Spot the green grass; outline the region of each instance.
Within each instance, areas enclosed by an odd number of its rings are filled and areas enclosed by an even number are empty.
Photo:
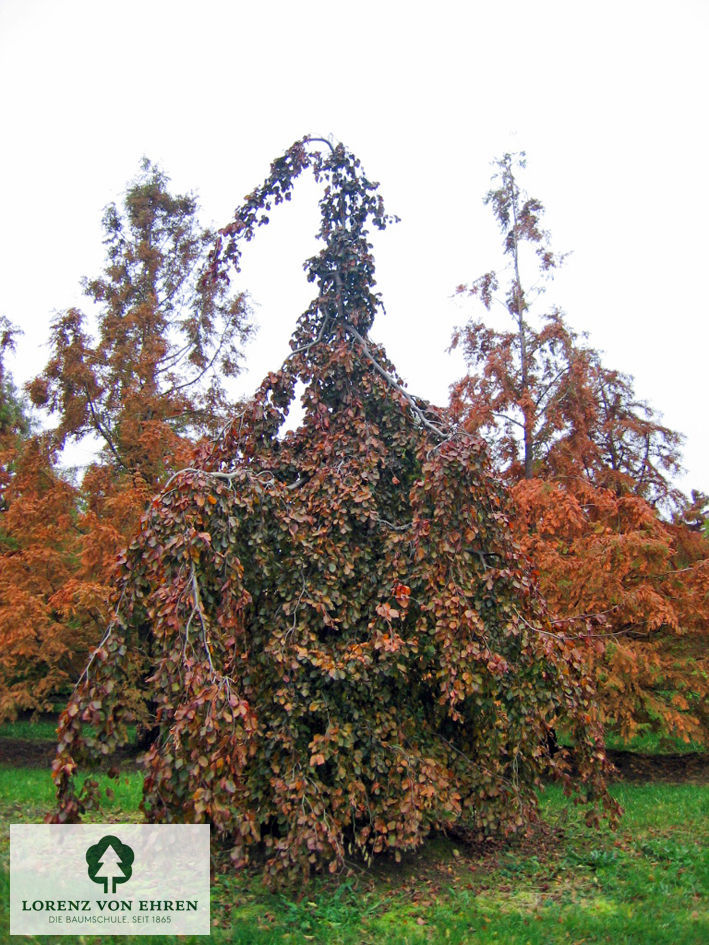
[[[677,737],[649,731],[640,732],[630,739],[625,739],[611,733],[606,733],[605,741],[606,747],[610,749],[623,750],[652,755],[663,754],[683,754],[693,752],[701,752],[707,749],[702,744],[692,741],[685,741]]]
[[[709,885],[709,786],[623,783],[612,788],[626,811],[618,831],[589,829],[583,824],[582,813],[555,788],[548,788],[540,799],[547,827],[530,838],[477,856],[445,838],[432,839],[421,851],[404,857],[401,865],[385,860],[368,872],[316,880],[296,895],[266,891],[255,876],[219,875],[212,891],[213,931],[211,937],[150,936],[151,944],[184,942],[247,945],[311,942],[332,945],[479,945],[553,945],[559,943],[658,945],[696,945],[709,940],[709,915],[706,897]],[[41,821],[54,796],[48,774],[39,770],[0,768],[0,901],[7,912],[8,823]],[[90,819],[120,823],[139,819],[140,775],[132,771],[111,784],[117,792],[101,814]],[[0,915],[0,942],[8,941],[8,916]],[[41,936],[36,942],[66,943],[67,937]],[[109,942],[107,936],[87,936],[86,942]],[[123,936],[122,943],[145,941],[142,936]]]
[[[57,721],[52,718],[41,718],[36,720],[17,720],[13,722],[5,722],[0,724],[0,738],[17,738],[35,741],[44,741],[56,743],[57,739]],[[135,725],[127,727],[128,736],[130,741],[135,740],[136,734]],[[90,733],[96,731],[90,726],[86,726],[86,731]]]
[[[0,823],[6,822],[7,811],[26,814],[21,822],[42,821],[44,815],[54,802],[55,793],[50,773],[42,769],[0,766]],[[104,775],[95,775],[103,791],[109,788],[114,797],[105,796],[105,810],[111,812],[117,810],[135,820],[139,816],[137,808],[141,798],[142,784],[142,776],[138,771],[123,772],[118,779],[111,779]]]
[[[627,739],[606,729],[605,736],[605,746],[609,749],[652,755],[699,753],[706,751],[706,746],[699,742],[691,741],[685,741],[681,738],[664,733],[653,731],[639,727],[638,732],[632,737]],[[573,741],[565,731],[559,729],[557,736],[560,745],[567,747],[572,745]]]
[[[35,740],[56,741],[56,720],[52,719],[40,719],[35,721],[27,720],[19,720],[12,722],[5,722],[0,725],[0,737],[7,737]]]

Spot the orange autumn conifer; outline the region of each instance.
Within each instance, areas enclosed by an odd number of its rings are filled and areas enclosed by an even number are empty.
[[[538,573],[541,588],[556,617],[558,632],[587,643],[607,724],[629,737],[640,727],[705,742],[708,734],[706,713],[707,683],[706,644],[709,621],[709,542],[681,520],[683,498],[670,480],[679,469],[679,436],[659,422],[650,408],[636,397],[630,377],[604,367],[600,355],[579,339],[558,311],[536,315],[533,293],[524,290],[521,273],[531,260],[538,277],[550,273],[559,262],[541,225],[543,205],[520,190],[516,174],[525,161],[504,155],[488,198],[501,229],[511,275],[503,299],[497,299],[501,278],[491,272],[461,290],[479,298],[487,309],[500,300],[512,318],[513,328],[495,329],[475,319],[456,332],[453,343],[462,347],[469,371],[452,389],[451,412],[460,424],[491,439],[498,468],[510,485],[520,513],[512,519],[515,535]]]
[[[86,502],[85,523],[104,554],[114,555],[134,532],[145,505],[175,465],[176,457],[185,458],[196,438],[221,428],[230,406],[224,383],[239,372],[242,346],[249,333],[244,296],[198,278],[213,236],[198,225],[196,199],[190,195],[171,195],[168,178],[146,159],[140,174],[125,193],[122,208],[111,203],[104,212],[103,223],[107,250],[104,270],[97,278],[84,280],[84,292],[92,303],[98,325],[95,338],[87,331],[88,317],[76,307],[60,315],[53,323],[50,343],[52,355],[43,373],[28,386],[33,402],[59,417],[53,436],[58,446],[90,436],[100,445],[98,460],[87,471],[82,487]]]
[[[64,609],[62,598],[65,585],[73,578],[80,537],[76,527],[76,489],[59,474],[48,438],[33,433],[27,411],[3,365],[3,354],[12,347],[14,331],[5,318],[0,323],[0,719],[14,719],[20,711],[53,710],[58,699],[68,696],[104,614],[94,611],[92,602],[85,600],[71,616]]]
[[[103,273],[83,285],[93,305],[97,326],[95,338],[88,330],[88,316],[75,307],[55,318],[50,339],[51,357],[43,373],[28,386],[33,402],[57,417],[53,431],[31,441],[16,437],[4,447],[12,453],[10,479],[3,463],[7,508],[3,515],[3,562],[0,634],[4,648],[4,711],[48,709],[70,690],[106,622],[118,554],[132,538],[148,502],[163,481],[192,449],[194,440],[224,424],[228,401],[223,382],[238,372],[241,346],[249,331],[243,297],[220,286],[201,284],[199,277],[212,237],[197,224],[195,198],[169,193],[167,177],[147,161],[139,177],[128,188],[121,208],[111,204],[104,213],[106,261]],[[101,448],[76,489],[56,470],[55,455],[68,442],[79,442],[89,435]]]

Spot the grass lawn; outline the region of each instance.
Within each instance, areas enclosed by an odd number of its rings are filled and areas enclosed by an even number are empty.
[[[546,789],[541,800],[547,826],[531,838],[482,853],[473,853],[445,838],[436,838],[397,865],[392,861],[379,862],[370,872],[353,871],[352,875],[316,880],[306,889],[290,895],[265,891],[254,877],[219,876],[212,893],[213,934],[209,937],[132,936],[38,937],[36,942],[100,941],[205,942],[262,945],[269,943],[351,943],[381,945],[412,943],[502,943],[506,945],[548,945],[554,943],[653,945],[697,945],[709,941],[709,858],[709,786],[690,784],[617,784],[613,791],[627,811],[617,831],[586,829],[579,812],[556,788]],[[4,767],[0,771],[0,940],[9,941],[8,891],[9,823],[41,822],[54,797],[49,776],[42,770]],[[121,776],[114,793],[98,821],[122,822],[139,820],[140,775],[132,772]]]
[[[7,737],[56,742],[57,738],[56,720],[43,718],[34,721],[28,720],[18,720],[11,722],[0,723],[0,737]]]
[[[29,719],[0,723],[0,738],[12,738],[23,739],[38,742],[47,742],[56,746],[57,738],[57,719],[53,717],[45,717],[34,720]],[[135,738],[135,726],[128,726],[129,739]],[[91,726],[87,726],[87,731],[92,732]]]
[[[624,739],[612,733],[606,733],[605,743],[607,748],[656,755],[669,753],[684,754],[694,752],[701,752],[705,750],[702,744],[692,741],[684,741],[678,737],[669,736],[647,731],[641,731],[629,740]]]

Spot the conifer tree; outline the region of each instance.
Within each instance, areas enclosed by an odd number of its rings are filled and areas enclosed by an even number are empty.
[[[71,619],[63,612],[61,597],[63,588],[72,579],[78,547],[75,523],[76,490],[59,472],[54,451],[47,437],[34,430],[29,411],[3,362],[18,332],[5,317],[0,322],[0,719],[14,719],[22,711],[52,710],[62,697],[66,699],[84,663],[91,644],[96,642],[96,633],[86,633],[93,617],[85,611]]]
[[[555,626],[572,639],[586,639],[607,725],[630,737],[640,727],[702,741],[709,735],[705,705],[707,693],[706,630],[709,620],[709,545],[681,523],[682,512],[690,505],[671,481],[679,470],[680,436],[662,424],[652,409],[635,395],[632,377],[606,367],[601,356],[570,328],[559,310],[540,311],[539,295],[524,286],[522,272],[540,287],[560,262],[542,225],[544,206],[523,192],[517,178],[525,157],[506,154],[497,164],[496,185],[486,196],[501,227],[503,252],[511,259],[507,284],[493,271],[458,290],[480,300],[487,310],[500,301],[512,317],[512,328],[499,330],[474,317],[454,334],[453,345],[461,345],[468,371],[452,388],[451,410],[454,420],[471,432],[479,432],[491,441],[497,470],[511,486],[518,511],[511,521],[519,542],[539,574],[540,587],[555,616]]]

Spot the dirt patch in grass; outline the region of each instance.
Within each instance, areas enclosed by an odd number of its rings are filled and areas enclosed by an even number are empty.
[[[8,737],[2,737],[0,741],[0,763],[20,767],[46,767],[50,765],[56,749],[56,745],[50,742]]]
[[[43,741],[9,737],[0,737],[0,764],[16,767],[43,768],[50,767],[56,751],[56,744],[52,741]],[[137,765],[139,752],[134,746],[126,746],[103,761],[105,765],[133,766]]]
[[[613,780],[653,782],[651,781],[705,783],[709,780],[709,754],[696,752],[683,754],[644,754],[626,751],[607,749],[607,756],[618,771]]]

